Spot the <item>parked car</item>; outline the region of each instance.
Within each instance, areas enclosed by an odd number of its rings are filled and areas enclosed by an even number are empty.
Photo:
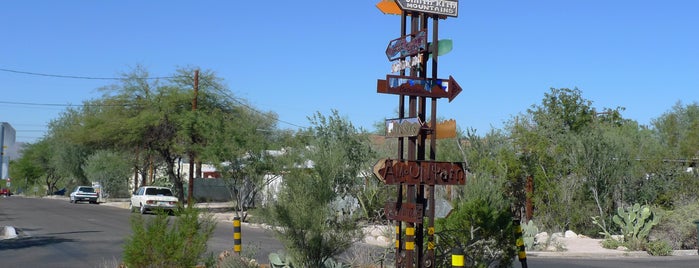
[[[70,194],[70,202],[72,203],[76,203],[80,201],[87,201],[93,204],[97,204],[98,202],[98,195],[94,188],[91,186],[76,186],[72,192]]]
[[[1,190],[0,188],[0,196],[3,196],[8,197],[12,195],[12,193],[10,189],[6,188],[2,188]]]
[[[132,213],[138,211],[142,214],[157,209],[162,209],[170,213],[174,212],[178,207],[178,201],[177,197],[174,197],[171,189],[167,187],[155,186],[142,186],[134,192],[131,198],[129,207]]]

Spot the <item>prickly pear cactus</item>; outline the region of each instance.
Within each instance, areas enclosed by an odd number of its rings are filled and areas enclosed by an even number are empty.
[[[533,250],[533,249],[535,245],[535,236],[538,234],[539,230],[532,220],[531,220],[525,224],[522,225],[522,231],[523,239],[525,246],[527,250]]]
[[[625,241],[636,239],[645,240],[653,226],[657,225],[660,221],[660,217],[654,213],[648,205],[641,205],[637,203],[627,209],[619,207],[617,213],[613,218],[613,222],[619,226],[622,232]]]

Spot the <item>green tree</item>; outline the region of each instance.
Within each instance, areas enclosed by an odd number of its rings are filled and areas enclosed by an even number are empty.
[[[107,195],[110,197],[129,197],[130,193],[128,185],[128,177],[130,174],[129,170],[131,165],[126,154],[122,152],[109,151],[105,150],[99,150],[89,156],[83,168],[88,178],[95,182],[100,182],[102,187],[102,195]]]
[[[625,176],[628,170],[630,154],[619,155],[621,145],[615,146],[615,142],[606,139],[608,130],[625,122],[620,115],[621,107],[614,110],[606,109],[599,113],[590,106],[592,102],[583,98],[580,89],[553,89],[543,97],[541,105],[534,105],[526,113],[515,118],[510,122],[508,128],[526,175],[534,177],[534,191],[532,198],[540,222],[546,227],[552,230],[566,230],[572,227],[589,226],[589,217],[586,213],[596,207],[600,214],[608,215],[615,206],[607,201],[613,192],[619,178]]]
[[[266,219],[279,228],[274,230],[299,267],[321,267],[326,260],[343,252],[359,238],[359,229],[355,218],[350,215],[351,211],[340,209],[337,205],[339,200],[355,195],[362,182],[360,171],[368,169],[372,154],[366,135],[357,131],[352,124],[338,115],[336,110],[329,118],[317,113],[310,120],[314,127],[298,135],[309,143],[289,150],[289,154],[295,156],[296,164],[285,173],[277,201],[270,206],[266,213]]]
[[[201,71],[199,77],[200,81],[196,98],[198,104],[197,109],[193,111],[194,89],[194,67],[177,69],[175,76],[162,80],[149,78],[146,70],[140,66],[131,72],[123,75],[124,79],[120,83],[102,88],[104,94],[103,98],[86,105],[84,120],[74,135],[81,141],[97,149],[113,149],[132,152],[133,158],[131,162],[135,169],[135,174],[140,172],[143,179],[140,184],[149,183],[145,180],[148,170],[162,166],[164,173],[179,199],[184,202],[185,198],[184,177],[179,164],[193,157],[200,159],[209,139],[207,128],[212,125],[211,120],[221,120],[214,117],[228,114],[235,107],[222,81],[211,71]]]
[[[449,217],[436,220],[436,233],[440,242],[437,246],[438,260],[447,260],[452,248],[458,247],[464,250],[468,267],[509,267],[515,254],[514,230],[512,225],[513,217],[511,209],[516,199],[513,193],[513,183],[521,180],[523,176],[521,166],[513,150],[513,146],[501,132],[493,131],[482,138],[470,132],[467,134],[468,145],[463,149],[469,163],[470,173],[464,186],[459,187],[460,194],[454,202],[454,207]],[[450,263],[440,263],[445,267]]]
[[[660,141],[671,150],[671,155],[667,156],[675,160],[682,159],[690,159],[694,158],[696,160],[699,156],[699,103],[694,103],[687,105],[683,105],[680,101],[672,107],[672,109],[651,122]]]
[[[38,143],[29,144],[22,149],[22,156],[11,163],[12,167],[10,170],[10,177],[15,179],[15,184],[19,184],[26,194],[29,187],[38,184],[42,184],[41,179],[45,176],[47,171],[44,167],[46,166],[47,158],[43,153],[47,153],[44,149],[47,143],[41,140]]]
[[[224,180],[230,189],[236,204],[236,212],[244,221],[247,216],[247,209],[255,206],[255,202],[259,192],[273,180],[277,179],[277,175],[270,174],[281,174],[281,167],[284,165],[282,159],[278,154],[283,149],[283,145],[278,142],[279,137],[285,135],[275,130],[277,114],[259,112],[241,100],[237,100],[242,105],[234,106],[228,110],[216,110],[207,112],[208,121],[200,127],[202,135],[207,137],[206,146],[202,148],[200,156],[214,163],[221,173]]]

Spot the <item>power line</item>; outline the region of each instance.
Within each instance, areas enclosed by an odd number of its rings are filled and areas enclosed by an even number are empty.
[[[256,113],[257,113],[265,117],[272,119],[281,123],[283,123],[303,129],[304,127],[293,123],[282,120],[281,119],[270,116],[267,114],[257,110],[237,98],[234,97],[228,94],[227,91],[222,89],[209,81],[203,81],[203,82],[212,87],[213,87],[221,92],[224,96],[241,105]]]
[[[77,105],[65,104],[45,103],[38,103],[20,102],[0,101],[0,104],[22,105],[33,106],[49,106],[68,107],[75,106]]]
[[[120,104],[89,104],[91,103],[85,104],[86,103],[80,104],[68,104],[46,103],[40,103],[22,102],[0,101],[0,104],[20,105],[35,106],[41,106],[64,107],[86,107],[84,106],[91,107],[113,107],[130,106],[134,106],[135,104],[128,103]]]
[[[61,78],[76,79],[99,80],[122,80],[128,78],[122,77],[94,77],[86,76],[64,75],[52,74],[32,72],[15,70],[0,68],[0,71],[12,73],[22,74],[36,76],[50,77]],[[151,80],[160,79],[164,79],[181,78],[185,76],[164,76],[162,77],[155,77],[135,78],[138,79]],[[127,79],[131,79],[134,77],[130,77]]]
[[[64,75],[52,74],[33,72],[14,70],[10,69],[0,68],[0,71],[27,75],[49,77],[75,79],[100,80],[117,80],[130,79],[131,77],[127,78],[123,77],[94,77],[86,76]],[[304,128],[304,127],[278,118],[274,118],[256,109],[234,97],[227,94],[225,90],[223,90],[214,84],[212,83],[206,83],[220,91],[227,97],[233,101],[251,110],[252,111],[261,115],[277,121],[286,124],[299,128]],[[32,106],[54,106],[62,107],[85,106],[85,104],[78,105],[66,104],[42,103],[14,102],[0,101],[0,104],[25,105]],[[161,77],[156,77],[136,78],[138,79],[151,80],[160,79],[189,78],[189,76],[163,76]],[[131,104],[115,105],[110,105],[102,104],[98,105],[88,104],[87,106],[128,106]]]

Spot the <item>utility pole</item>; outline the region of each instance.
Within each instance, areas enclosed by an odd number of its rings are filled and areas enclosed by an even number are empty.
[[[191,208],[193,204],[193,199],[194,177],[194,167],[195,163],[194,158],[195,157],[194,152],[192,148],[190,148],[189,154],[188,191],[188,198],[187,205]],[[194,113],[197,109],[198,90],[199,74],[199,70],[195,70],[194,77],[194,96],[192,102],[192,110]],[[193,132],[190,137],[192,142],[191,146],[193,146],[196,141],[196,138]],[[191,129],[194,133],[194,123],[191,124]]]

